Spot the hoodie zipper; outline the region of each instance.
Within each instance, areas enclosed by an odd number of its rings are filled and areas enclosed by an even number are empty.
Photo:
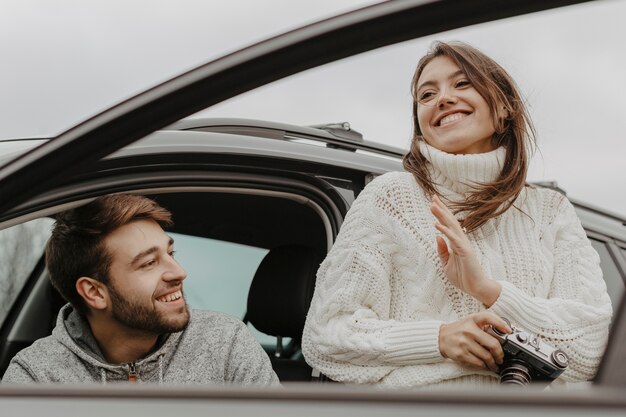
[[[136,383],[137,381],[137,375],[135,362],[131,362],[129,363],[128,364],[129,368],[128,381],[132,383]]]

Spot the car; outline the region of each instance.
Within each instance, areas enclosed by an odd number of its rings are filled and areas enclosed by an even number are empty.
[[[404,150],[371,142],[348,122],[303,126],[257,120],[216,118],[184,118],[215,103],[255,87],[305,69],[380,46],[455,27],[573,3],[568,1],[518,1],[506,5],[488,1],[388,1],[277,37],[198,68],[135,97],[55,137],[0,141],[0,298],[0,374],[15,353],[51,331],[61,300],[49,283],[41,254],[55,214],[104,194],[130,192],[150,196],[172,211],[179,259],[189,272],[185,285],[189,303],[196,308],[218,309],[247,321],[270,356],[281,381],[301,381],[281,391],[222,387],[22,387],[0,386],[0,402],[5,410],[19,410],[22,415],[59,414],[65,410],[103,416],[116,412],[162,415],[174,412],[188,415],[223,414],[240,415],[261,414],[336,415],[343,414],[448,415],[468,410],[480,415],[534,412],[569,415],[579,406],[595,412],[622,414],[626,407],[621,391],[625,383],[623,342],[626,336],[623,296],[626,273],[626,217],[573,200],[591,243],[600,254],[604,275],[616,314],[610,342],[595,384],[572,392],[511,391],[467,392],[436,392],[386,391],[328,383],[303,361],[298,344],[317,266],[331,247],[349,207],[367,183],[385,172],[402,170],[401,160]],[[537,186],[559,187],[554,183]]]

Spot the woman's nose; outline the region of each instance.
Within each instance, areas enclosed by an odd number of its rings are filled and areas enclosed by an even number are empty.
[[[440,92],[437,102],[437,106],[441,108],[448,104],[453,104],[457,101],[456,97],[452,94],[446,89]]]

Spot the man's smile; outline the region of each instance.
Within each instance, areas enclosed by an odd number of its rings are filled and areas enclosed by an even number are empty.
[[[157,302],[158,301],[166,303],[178,300],[182,298],[182,290],[177,290],[177,291],[167,294],[157,298]]]

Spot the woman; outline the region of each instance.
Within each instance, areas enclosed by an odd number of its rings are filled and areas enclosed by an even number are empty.
[[[570,365],[557,381],[589,380],[594,376],[606,342],[612,309],[600,269],[598,255],[590,245],[571,204],[560,192],[526,185],[529,149],[534,145],[532,124],[516,86],[504,69],[480,51],[463,43],[437,43],[419,62],[412,82],[414,135],[410,151],[404,158],[405,172],[388,173],[375,179],[363,190],[349,211],[335,244],[319,269],[316,288],[303,335],[303,350],[308,363],[335,381],[359,383],[376,383],[392,387],[449,384],[476,386],[499,383],[496,372],[504,357],[500,344],[487,330],[491,327],[508,334],[511,330],[502,316],[570,355]]]

